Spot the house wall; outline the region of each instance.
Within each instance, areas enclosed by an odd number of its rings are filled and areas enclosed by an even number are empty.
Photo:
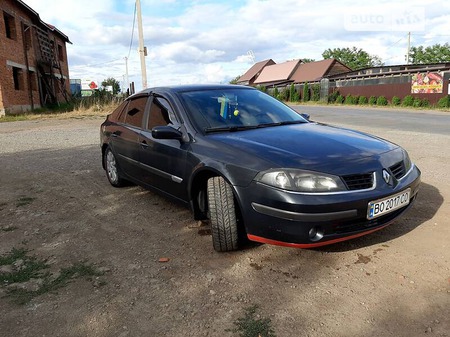
[[[40,21],[38,17],[33,16],[15,0],[1,0],[0,5],[0,107],[0,114],[11,113],[18,113],[31,110],[31,108],[39,108],[41,105],[41,96],[39,90],[39,76],[37,68],[37,57],[36,52],[38,49],[34,24]],[[62,55],[61,67],[63,75],[66,79],[65,85],[67,92],[70,92],[69,74],[68,70],[66,44],[64,40],[57,35],[49,32],[49,37],[55,40],[55,46],[61,45]],[[58,101],[63,101],[64,98],[59,89],[55,91],[58,92]],[[56,51],[56,57],[58,57],[57,49]],[[55,81],[56,85],[60,84]]]

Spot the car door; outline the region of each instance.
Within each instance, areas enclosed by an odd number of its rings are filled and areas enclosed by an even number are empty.
[[[177,130],[181,125],[179,118],[175,113],[171,104],[166,98],[159,96],[153,96],[151,102],[146,125],[141,132],[140,137],[140,160],[144,170],[143,176],[144,182],[172,196],[185,201],[187,200],[187,182],[185,178],[185,172],[187,152],[189,144],[176,139],[156,139],[152,137],[152,129],[157,126],[171,126]]]
[[[118,124],[116,129],[111,133],[112,147],[120,168],[122,172],[133,179],[141,181],[142,172],[142,168],[139,162],[139,153],[140,143],[139,139],[143,124],[148,97],[148,95],[132,98],[128,104],[123,123]]]

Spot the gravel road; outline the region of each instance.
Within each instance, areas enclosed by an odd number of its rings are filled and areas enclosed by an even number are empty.
[[[102,118],[59,119],[6,123],[0,123],[0,254],[5,255],[14,248],[25,248],[42,260],[46,258],[51,274],[80,261],[91,263],[104,272],[104,276],[74,279],[63,288],[37,296],[25,305],[18,305],[6,296],[8,287],[0,287],[0,336],[237,336],[230,330],[248,307],[257,303],[261,317],[270,317],[276,336],[282,336],[450,336],[450,135],[363,126],[357,128],[391,140],[406,148],[423,173],[423,183],[416,203],[410,212],[390,226],[371,235],[319,249],[304,250],[254,244],[238,252],[220,254],[213,251],[207,228],[198,226],[188,210],[162,197],[134,186],[117,189],[110,186],[101,167],[98,130]],[[350,121],[342,126],[353,127]],[[163,256],[168,262],[158,262]]]

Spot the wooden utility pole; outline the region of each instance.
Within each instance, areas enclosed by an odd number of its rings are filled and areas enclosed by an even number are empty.
[[[146,74],[145,51],[143,34],[142,17],[140,0],[136,0],[137,14],[138,23],[139,41],[139,48],[138,50],[140,55],[141,71],[142,81],[142,85],[143,89],[147,89],[147,76]]]

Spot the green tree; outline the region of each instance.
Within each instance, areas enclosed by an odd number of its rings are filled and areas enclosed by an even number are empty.
[[[107,88],[105,87],[111,86],[113,91],[112,92],[114,95],[120,92],[121,91],[120,87],[120,83],[115,78],[111,77],[110,77],[106,79],[101,83],[102,87]]]
[[[237,76],[231,80],[230,80],[229,84],[237,84],[237,83],[239,80],[241,76],[242,75],[239,75]]]
[[[355,46],[351,48],[340,48],[328,49],[323,52],[322,55],[324,59],[328,59],[333,58],[341,62],[349,67],[354,70],[370,67],[378,66],[382,66],[383,62],[379,56],[369,54],[365,51],[361,49],[357,49]]]
[[[423,46],[411,47],[409,56],[411,64],[422,64],[433,63],[450,62],[450,44],[448,43],[442,44],[444,45],[437,44],[430,46],[424,48]]]
[[[303,102],[308,102],[310,99],[310,95],[308,82],[305,82],[303,88]]]
[[[315,62],[315,59],[307,58],[305,58],[301,60],[305,63],[308,63]]]

